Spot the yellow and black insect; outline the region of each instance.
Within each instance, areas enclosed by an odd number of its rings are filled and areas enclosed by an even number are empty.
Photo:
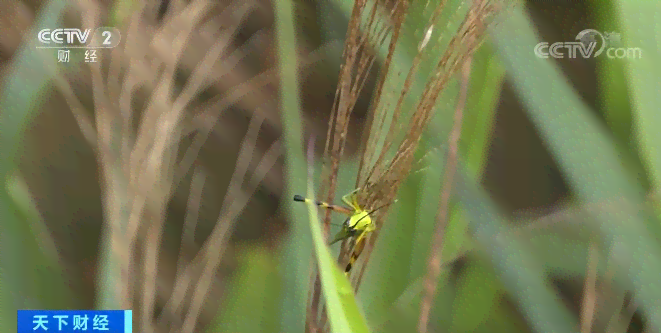
[[[294,195],[294,201],[312,203],[321,207],[343,213],[349,216],[342,225],[342,229],[336,234],[330,244],[331,245],[341,240],[349,238],[353,238],[353,246],[350,259],[345,269],[345,273],[349,273],[353,265],[365,247],[365,241],[368,234],[376,229],[370,215],[379,209],[385,207],[386,205],[371,211],[364,210],[359,204],[356,195],[359,190],[359,188],[342,197],[342,201],[351,208],[342,206],[334,205],[319,201],[315,201],[303,197],[299,195]]]

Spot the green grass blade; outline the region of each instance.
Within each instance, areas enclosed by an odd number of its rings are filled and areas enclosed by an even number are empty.
[[[451,312],[452,312],[450,327],[450,332],[472,332],[489,319],[490,313],[494,311],[498,306],[500,297],[504,295],[504,291],[494,271],[481,260],[472,260],[467,263],[467,267],[462,270],[462,276],[459,280],[456,288],[457,296],[454,301]]]
[[[110,22],[112,26],[120,27],[124,25],[132,13],[139,7],[140,3],[136,1],[130,0],[119,0],[114,3],[110,12]]]
[[[310,226],[321,282],[324,297],[325,297],[329,320],[332,332],[350,332],[357,333],[370,331],[360,309],[357,304],[353,293],[353,289],[347,277],[341,272],[334,259],[332,258],[320,227],[320,222],[317,215],[317,206],[309,202],[308,207]],[[310,179],[308,186],[308,198],[314,198],[313,185]]]
[[[504,73],[504,69],[496,57],[493,49],[490,45],[485,43],[475,54],[473,59],[469,85],[469,93],[464,111],[464,121],[459,146],[461,154],[468,157],[466,162],[470,175],[476,179],[481,179],[486,163],[488,149],[490,145],[497,100],[500,94]],[[435,222],[441,189],[444,164],[430,165],[424,174],[423,185],[417,198],[418,206],[416,216],[421,220],[431,220]],[[444,94],[444,100],[451,101],[447,104],[439,107],[439,113],[433,120],[435,129],[425,133],[423,145],[425,152],[435,148],[440,162],[444,163],[445,150],[440,149],[442,141],[438,140],[433,140],[437,145],[428,142],[430,136],[445,138],[453,121],[453,116],[456,104],[456,97],[459,92],[456,87],[449,86]],[[465,245],[467,237],[466,232],[468,223],[460,206],[453,205],[446,231],[443,253],[444,257],[453,257]],[[417,278],[424,268],[428,254],[430,237],[434,230],[434,222],[417,232],[418,238],[415,243],[417,246],[411,257],[411,272],[417,272],[418,275],[411,275],[411,280]]]
[[[15,321],[17,309],[29,307],[34,308],[42,308],[46,305],[59,305],[65,307],[69,304],[67,299],[48,300],[49,295],[40,295],[29,283],[36,283],[42,288],[47,286],[41,284],[52,272],[46,274],[37,270],[27,272],[20,268],[27,262],[43,263],[47,267],[58,268],[58,263],[50,261],[43,248],[34,247],[34,236],[25,225],[32,221],[26,220],[29,216],[21,216],[21,208],[8,193],[10,176],[17,166],[17,158],[24,129],[39,110],[41,101],[40,94],[46,86],[55,65],[56,58],[52,55],[36,49],[36,33],[40,27],[58,25],[59,19],[66,5],[66,1],[54,0],[46,3],[35,21],[35,28],[25,34],[30,37],[16,53],[5,77],[5,82],[0,97],[0,222],[0,287],[0,332],[11,332],[16,330]],[[65,285],[48,286],[68,290]]]
[[[227,300],[212,323],[205,330],[210,333],[225,332],[231,333],[238,332],[277,332],[278,303],[281,283],[277,277],[276,258],[264,247],[243,247],[238,253],[239,267],[227,290]]]
[[[275,21],[277,44],[279,59],[280,95],[280,109],[282,120],[283,135],[285,150],[285,175],[286,179],[284,193],[285,201],[284,206],[291,224],[291,231],[284,240],[279,266],[283,280],[283,291],[280,310],[280,332],[304,332],[305,328],[307,303],[311,270],[311,256],[312,248],[309,227],[303,217],[305,207],[292,201],[294,194],[305,187],[305,178],[300,176],[305,174],[305,165],[302,153],[302,123],[299,98],[299,91],[297,83],[297,48],[294,28],[293,5],[290,0],[275,1]]]
[[[661,9],[661,3],[652,1],[624,1],[620,0],[614,2],[618,9],[622,24],[623,43],[613,47],[629,47],[642,49],[641,59],[631,58],[626,59],[626,66],[629,86],[634,107],[633,114],[637,142],[653,188],[657,190],[661,189],[661,130],[661,114],[658,110],[661,103],[661,65],[657,62],[661,55],[659,43],[661,43],[661,34],[657,28]]]
[[[460,165],[456,186],[459,197],[466,212],[471,218],[471,227],[474,232],[474,238],[481,246],[490,260],[492,265],[506,289],[515,299],[530,325],[538,332],[576,332],[577,322],[570,312],[565,308],[557,297],[557,292],[552,291],[546,282],[543,267],[530,255],[530,251],[513,237],[507,234],[509,228],[500,215],[495,205],[467,174],[465,165]]]
[[[584,203],[597,203],[624,197],[633,202],[644,202],[643,191],[624,169],[608,133],[591,114],[550,61],[536,58],[530,48],[537,43],[530,23],[521,11],[517,9],[492,31],[499,52],[514,82],[514,87],[527,107],[527,113],[558,163],[572,189]],[[658,222],[645,212],[627,208],[615,210],[594,212],[598,222],[595,226],[602,237],[603,247],[623,252],[619,263],[628,272],[635,296],[643,311],[654,327],[661,327],[661,290],[658,278],[661,274],[659,247],[650,235],[660,235]]]
[[[398,194],[399,200],[391,209],[388,220],[383,223],[377,241],[373,250],[358,294],[365,308],[365,313],[371,325],[378,328],[387,318],[387,311],[409,284],[409,268],[418,222],[415,217],[417,203],[415,199],[419,190],[422,186],[420,174],[408,177],[401,187]]]
[[[13,202],[15,211],[21,223],[16,234],[20,239],[23,249],[21,254],[29,265],[21,265],[21,270],[16,272],[24,281],[27,293],[23,296],[29,300],[36,300],[35,304],[26,303],[26,305],[57,309],[71,309],[80,304],[74,295],[69,284],[66,271],[61,265],[61,260],[54,240],[39,213],[35,202],[24,180],[16,174],[11,176],[8,186],[8,192]]]
[[[629,93],[626,80],[625,67],[626,63],[626,59],[612,59],[604,56],[596,57],[599,100],[599,107],[603,112],[603,116],[616,138],[624,143],[629,144],[632,137],[632,113]],[[617,32],[621,32],[621,25],[616,14],[615,3],[611,1],[605,2],[597,0],[590,1],[595,13],[596,29],[601,32],[613,31]]]
[[[614,142],[629,174],[636,176],[646,174],[645,168],[638,155],[640,155],[633,126],[633,110],[632,99],[627,81],[627,59],[608,58],[605,54],[596,58],[598,86],[599,108],[602,112],[604,118],[615,138]],[[595,13],[596,26],[597,30],[604,33],[609,32],[622,32],[619,15],[617,15],[616,2],[605,2],[594,0],[592,2]],[[648,177],[639,177],[639,183],[647,189],[649,185]],[[623,46],[622,42],[609,41],[608,45],[615,47]]]
[[[460,150],[466,158],[466,163],[469,168],[470,175],[481,180],[483,172],[486,167],[493,129],[497,105],[499,101],[505,74],[505,68],[497,56],[491,43],[486,42],[475,52],[472,63],[468,95],[462,128],[462,139],[459,143]]]
[[[364,284],[360,290],[361,299],[370,302],[365,304],[368,317],[375,327],[381,327],[384,321],[392,318],[393,304],[424,272],[429,251],[430,241],[436,220],[438,201],[442,187],[443,164],[430,164],[430,156],[434,162],[444,161],[444,150],[438,149],[442,138],[446,137],[450,127],[459,87],[453,84],[446,88],[442,100],[446,102],[438,106],[434,130],[425,133],[416,157],[421,160],[421,171],[409,176],[399,193],[400,200],[391,213],[391,217],[382,231],[371,259],[366,278],[369,283]],[[491,47],[485,44],[475,55],[470,81],[469,94],[470,98],[465,111],[466,121],[460,142],[471,142],[459,146],[462,153],[471,156],[469,166],[471,175],[477,178],[481,178],[487,156],[497,99],[500,91],[505,70],[498,62]],[[446,239],[444,245],[443,258],[453,258],[467,242],[467,233],[468,222],[460,205],[454,205],[446,232]],[[445,304],[448,293],[439,292],[434,304]],[[407,316],[410,330],[417,324],[417,316]],[[447,274],[443,274],[438,282],[442,287],[447,284]],[[391,332],[406,326],[402,324],[396,327],[387,327]],[[417,300],[411,300],[408,305],[417,304]],[[430,135],[434,136],[433,144],[429,142]],[[429,153],[423,159],[423,153]],[[414,298],[419,299],[419,292]],[[440,318],[444,314],[436,314]]]
[[[359,296],[365,307],[368,320],[378,325],[383,319],[386,311],[412,281],[421,274],[429,247],[429,240],[434,224],[434,218],[422,218],[417,210],[421,205],[419,199],[422,192],[428,193],[424,173],[415,175],[410,175],[399,190],[398,196],[400,200],[391,210],[388,221],[383,221],[381,230],[359,291]],[[417,53],[419,44],[426,34],[428,22],[437,3],[414,2],[410,4],[409,11],[403,25],[389,73],[386,79],[378,108],[386,108],[390,118],[399,97],[406,77]],[[440,58],[445,50],[450,39],[463,19],[468,7],[461,5],[461,1],[448,1],[445,9],[436,23],[430,41],[423,51],[425,55],[415,74],[411,88],[403,103],[401,121],[407,121],[428,80],[436,62],[431,60]],[[436,116],[444,119],[451,118],[458,89],[455,82],[451,82],[438,100],[435,112]],[[416,159],[420,160],[427,151],[424,147],[416,152]],[[445,137],[451,126],[446,126],[436,134]],[[379,59],[384,60],[386,48],[379,48]],[[423,168],[427,163],[421,163],[413,169]],[[379,139],[382,144],[385,140],[385,132]],[[383,124],[387,128],[390,124],[389,119]],[[373,126],[380,125],[376,121]],[[399,142],[401,137],[394,141]]]
[[[31,37],[36,36],[39,28],[45,26],[57,26],[59,18],[66,6],[66,1],[53,0],[46,3],[35,22],[35,28],[26,33],[27,41],[15,54],[14,61],[10,66],[3,90],[0,96],[0,150],[0,179],[4,185],[8,181],[7,177],[17,165],[17,154],[22,134],[27,125],[34,117],[41,107],[40,93],[45,89],[51,74],[55,72],[57,58],[50,52],[36,49],[36,38]]]

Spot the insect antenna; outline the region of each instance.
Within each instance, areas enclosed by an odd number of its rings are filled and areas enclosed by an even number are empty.
[[[356,223],[361,221],[363,219],[368,216],[370,216],[377,211],[388,206],[397,202],[397,200],[394,200],[393,202],[385,204],[371,211],[366,215],[360,218]]]
[[[393,200],[395,201],[382,205],[379,207],[369,212],[368,215],[370,215],[381,209],[391,205],[397,202],[397,200]]]

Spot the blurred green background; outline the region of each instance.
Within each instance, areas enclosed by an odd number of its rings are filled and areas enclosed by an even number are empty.
[[[305,328],[311,270],[325,262],[304,205],[290,203],[291,193],[307,194],[303,141],[316,137],[316,161],[320,161],[342,60],[342,48],[353,3],[345,0],[298,1],[148,1],[143,4],[126,1],[0,1],[0,177],[4,185],[0,195],[0,332],[15,331],[16,309],[135,308],[135,326],[142,332],[302,332]],[[429,332],[657,332],[661,331],[661,254],[659,244],[661,164],[660,103],[659,1],[615,1],[553,2],[529,1],[507,11],[492,27],[473,59],[460,146],[461,164],[443,249],[443,268],[429,326]],[[372,332],[415,332],[424,275],[441,189],[447,139],[458,92],[457,81],[445,88],[416,155],[419,161],[401,189],[377,242],[356,300],[363,316],[347,319],[354,331],[362,320]],[[101,50],[98,77],[79,51],[68,64],[58,64],[55,50],[36,49],[36,32],[45,27],[92,26],[118,26],[123,36],[118,49]],[[583,58],[539,59],[532,53],[537,42],[570,42],[584,29],[620,33],[619,47],[642,48],[640,59]],[[358,165],[359,143],[383,55],[379,56],[353,113],[337,194],[353,190]],[[394,67],[406,73],[436,1],[412,1]],[[469,8],[470,2],[448,1],[436,31],[442,39],[428,51],[430,59],[441,54]],[[147,202],[139,214],[133,249],[122,236],[129,233],[131,208],[140,197]],[[203,84],[181,105],[172,101],[201,77]],[[164,137],[169,138],[155,165],[147,157]],[[426,79],[421,73],[413,89],[420,92]],[[123,299],[122,287],[133,291],[134,300]],[[397,97],[397,81],[384,92]],[[320,162],[315,162],[315,185],[319,184]],[[220,45],[223,50],[214,58],[204,58]],[[344,300],[340,281],[334,290]],[[169,89],[169,100],[158,89]]]

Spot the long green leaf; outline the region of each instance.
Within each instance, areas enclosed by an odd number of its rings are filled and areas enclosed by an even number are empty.
[[[227,300],[212,324],[205,330],[210,333],[225,332],[229,333],[240,332],[275,332],[277,328],[278,297],[281,292],[280,287],[281,283],[275,274],[277,270],[275,258],[265,247],[242,247],[238,252],[239,267],[227,290]]]
[[[604,56],[596,57],[597,68],[598,90],[600,102],[600,108],[606,121],[616,138],[625,143],[630,143],[632,136],[632,113],[625,72],[626,59],[614,59]],[[615,12],[615,3],[610,1],[591,0],[595,13],[596,29],[603,32],[612,31],[616,32],[621,31],[621,25]]]
[[[4,88],[0,97],[0,320],[0,332],[11,332],[16,330],[16,310],[23,308],[42,308],[46,306],[67,306],[69,299],[49,299],[53,294],[41,294],[29,283],[36,283],[41,289],[46,287],[67,290],[65,285],[57,285],[61,280],[55,279],[50,282],[56,285],[41,284],[52,274],[62,274],[51,271],[47,273],[38,270],[26,271],[22,267],[27,263],[43,264],[47,267],[57,269],[60,263],[49,261],[46,249],[35,245],[35,236],[26,225],[35,221],[28,220],[29,216],[21,216],[21,210],[7,191],[9,190],[10,175],[17,166],[18,151],[23,131],[38,111],[42,100],[39,98],[54,70],[56,58],[35,48],[36,44],[36,34],[40,27],[56,27],[67,1],[54,0],[46,3],[34,22],[36,29],[32,29],[25,35],[31,37],[17,52],[5,78]]]
[[[467,266],[462,272],[462,277],[459,279],[457,287],[457,295],[454,301],[452,309],[452,320],[450,324],[450,332],[472,332],[489,318],[490,314],[498,307],[498,302],[499,298],[504,292],[494,272],[481,260],[478,259],[467,262]]]
[[[493,45],[486,41],[474,54],[471,69],[468,99],[467,97],[464,119],[462,127],[462,139],[459,143],[460,150],[466,158],[466,162],[472,176],[480,180],[486,166],[494,125],[497,104],[499,100],[505,75],[505,68],[495,53]]]
[[[608,134],[600,125],[550,61],[536,58],[531,49],[537,42],[530,23],[518,8],[491,32],[506,67],[513,78],[515,89],[527,107],[528,114],[562,170],[572,188],[583,203],[598,203],[623,197],[633,202],[643,202],[643,190],[629,177],[620,160]],[[602,236],[603,246],[621,254],[617,261],[628,273],[637,300],[646,316],[654,327],[661,327],[661,290],[658,278],[661,274],[659,247],[651,235],[660,236],[658,222],[646,212],[624,207],[614,211],[602,210],[595,213],[598,222],[595,227]]]
[[[614,1],[617,6],[622,22],[624,41],[623,45],[614,45],[614,47],[623,47],[638,48],[642,50],[640,58],[634,57],[635,53],[626,59],[626,65],[630,90],[633,99],[634,109],[635,134],[653,189],[661,190],[661,130],[661,114],[658,110],[661,103],[661,65],[657,62],[661,55],[659,43],[661,43],[661,34],[658,28],[661,3],[653,1],[620,1]]]
[[[431,180],[425,171],[424,178],[410,177],[400,189],[400,201],[392,210],[391,217],[382,230],[365,277],[365,282],[361,287],[359,296],[365,305],[368,318],[377,325],[385,318],[392,303],[415,278],[421,274],[428,251],[430,235],[433,229],[437,200],[441,188],[432,185],[440,184],[438,180]],[[476,128],[467,130],[472,145],[467,145],[471,150],[475,172],[481,173],[481,168],[490,137],[487,133],[490,129],[504,69],[492,60],[493,53],[485,46],[476,56],[481,61],[489,62],[489,66],[479,63],[476,78],[471,80],[470,104],[469,121]],[[392,73],[406,73],[425,31],[431,8],[438,3],[412,3],[394,58]],[[462,19],[467,7],[460,1],[450,1],[446,6],[446,10],[435,26],[433,36],[443,36],[443,43],[432,42],[425,50],[430,59],[437,59]],[[464,240],[467,225],[466,220],[454,212],[449,230],[448,255],[456,251]],[[420,68],[404,108],[409,109],[421,93],[433,62],[424,62]],[[381,104],[393,106],[403,83],[404,75],[388,75]],[[453,82],[444,92],[436,111],[441,119],[451,119],[457,89]],[[347,19],[351,12],[351,1],[338,1],[324,5],[325,12],[333,12],[332,4],[337,4]],[[378,48],[379,59],[385,59],[385,48]],[[442,121],[447,125],[443,133],[447,133],[451,121]],[[428,172],[436,174],[441,170],[433,168]],[[420,152],[429,151],[427,147]]]
[[[321,279],[322,290],[326,301],[327,310],[332,332],[350,332],[357,333],[370,331],[355,298],[353,293],[353,289],[348,279],[339,269],[335,261],[331,256],[320,226],[320,222],[317,213],[317,206],[312,203],[308,203],[308,207],[310,226],[318,268]],[[308,182],[308,198],[314,198],[313,183],[311,179]]]
[[[429,184],[438,184],[438,182],[427,182],[426,173],[410,175],[398,193],[400,200],[391,210],[389,219],[380,223],[383,227],[381,230],[359,291],[359,296],[365,307],[368,320],[377,324],[383,320],[384,315],[407,286],[421,274],[428,251],[430,235],[434,225],[434,218],[424,218],[418,210],[422,205],[420,201],[421,193],[428,193]],[[386,108],[392,112],[418,49],[419,42],[424,38],[429,20],[432,14],[429,8],[433,9],[439,2],[413,2],[405,19],[394,55],[392,66],[386,80],[378,108]],[[436,23],[430,41],[423,51],[425,55],[416,73],[409,93],[403,103],[402,121],[406,120],[409,113],[422,93],[436,62],[431,60],[441,57],[446,48],[451,36],[455,33],[468,8],[461,5],[461,1],[449,1],[446,5],[446,9]],[[451,118],[457,91],[456,82],[451,82],[445,90],[435,109],[436,117],[444,119]],[[452,122],[443,122],[446,126],[435,134],[445,138]],[[421,147],[416,154],[417,159],[422,159],[427,150],[422,142]],[[435,215],[435,209],[427,205],[424,211]],[[386,53],[380,53],[379,58],[384,59]],[[416,167],[421,168],[428,163],[422,163]],[[385,121],[384,126],[389,126],[389,122]]]
[[[297,77],[296,37],[294,27],[293,5],[291,0],[275,1],[277,49],[279,58],[280,100],[283,134],[285,149],[285,175],[286,179],[284,197],[292,199],[296,191],[305,187],[305,178],[300,176],[305,174],[304,160],[302,153],[302,125]],[[281,306],[280,327],[280,332],[304,332],[305,328],[307,303],[311,272],[310,259],[312,248],[309,227],[303,217],[304,211],[302,205],[295,205],[292,200],[286,200],[285,205],[291,225],[291,231],[284,241],[279,266],[283,280],[283,294]]]
[[[530,255],[530,251],[513,237],[508,235],[510,229],[499,213],[495,205],[466,173],[466,165],[461,165],[456,185],[458,194],[465,210],[471,218],[471,228],[474,232],[474,238],[481,246],[490,259],[492,265],[506,289],[515,299],[530,325],[538,332],[576,332],[577,324],[570,312],[565,308],[557,297],[557,292],[552,291],[547,282],[544,273],[543,266]]]
[[[384,325],[383,321],[408,321],[408,329],[412,329],[417,322],[417,316],[395,319],[401,312],[393,312],[395,306],[400,309],[404,306],[398,301],[404,291],[397,286],[402,285],[408,290],[418,281],[425,268],[438,205],[442,185],[443,164],[431,164],[429,158],[434,157],[433,162],[444,162],[444,151],[437,149],[441,138],[445,138],[451,124],[458,88],[452,84],[444,91],[443,100],[448,102],[439,106],[434,122],[437,126],[424,134],[417,157],[426,152],[426,156],[421,160],[423,169],[415,172],[406,182],[399,193],[400,200],[393,210],[394,219],[388,221],[380,236],[366,276],[368,282],[361,289],[361,298],[369,299],[371,305],[367,309],[370,322],[384,330],[396,331],[407,325]],[[464,111],[466,120],[461,141],[467,143],[460,146],[462,153],[471,156],[468,164],[472,177],[481,178],[491,138],[490,133],[493,122],[497,98],[501,88],[504,69],[495,58],[491,47],[486,44],[475,54],[471,73],[468,105]],[[443,252],[443,258],[454,258],[462,247],[466,246],[468,221],[460,205],[454,205],[447,228]],[[439,278],[439,292],[435,302],[435,318],[440,322],[447,322],[450,318],[452,301],[446,273]],[[411,306],[419,302],[419,291],[407,304]],[[435,139],[432,144],[428,141],[432,135]]]
[[[634,175],[642,175],[646,172],[639,156],[639,145],[636,140],[635,131],[632,125],[634,121],[633,103],[626,74],[627,59],[609,58],[606,53],[596,58],[598,84],[599,108],[615,138],[613,141],[616,145],[621,158],[629,174]],[[613,1],[606,1],[592,0],[594,13],[596,21],[596,27],[602,34],[622,31],[619,16],[616,9],[617,3]],[[620,47],[624,44],[614,40],[606,42],[608,47]],[[638,177],[639,183],[646,188],[649,187],[647,177]]]

